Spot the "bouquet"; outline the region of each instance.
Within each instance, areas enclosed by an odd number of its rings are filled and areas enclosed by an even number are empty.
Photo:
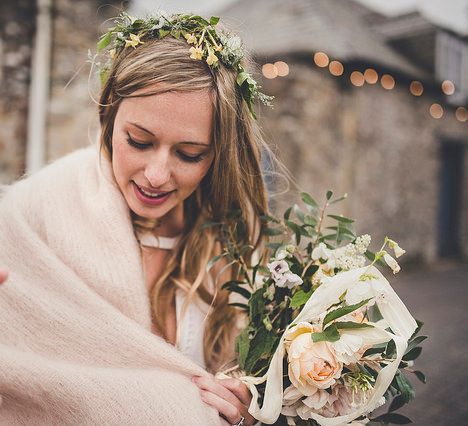
[[[236,339],[237,365],[219,376],[235,372],[248,385],[253,396],[249,412],[263,424],[273,424],[338,426],[350,424],[357,425],[375,422],[381,424],[406,424],[412,421],[395,411],[414,398],[414,390],[406,375],[412,373],[425,383],[424,373],[412,369],[413,361],[421,354],[420,344],[427,336],[418,336],[422,323],[414,319],[377,267],[388,265],[395,275],[400,269],[396,259],[406,252],[394,241],[386,237],[380,250],[374,253],[368,249],[372,238],[368,235],[356,236],[352,228],[353,220],[339,215],[326,214],[328,208],[346,197],[335,199],[329,190],[322,209],[308,193],[302,193],[303,208],[295,205],[287,209],[281,220],[270,216],[263,217],[265,234],[269,236],[267,256],[251,262],[253,246],[238,246],[235,236],[243,232],[244,224],[235,220],[207,226],[219,226],[224,249],[222,253],[210,262],[210,267],[221,258],[238,267],[240,279],[224,283],[223,287],[237,296],[238,300],[230,304],[245,312],[246,326]],[[387,413],[372,417],[373,410],[389,402]]]

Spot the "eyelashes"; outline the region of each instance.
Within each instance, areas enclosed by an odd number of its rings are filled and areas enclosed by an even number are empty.
[[[179,158],[186,162],[193,163],[197,163],[203,160],[203,158],[207,155],[204,153],[195,156],[191,156],[183,153],[184,152],[177,151],[177,156],[178,154]],[[127,136],[127,142],[130,146],[134,148],[142,151],[147,149],[151,147],[153,145],[150,143],[141,143],[137,142],[128,135]]]

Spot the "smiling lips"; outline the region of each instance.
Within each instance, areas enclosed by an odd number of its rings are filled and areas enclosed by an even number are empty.
[[[145,204],[154,205],[159,205],[165,202],[175,190],[163,192],[161,191],[157,191],[149,190],[148,188],[139,186],[134,182],[132,181],[134,188],[136,197]]]

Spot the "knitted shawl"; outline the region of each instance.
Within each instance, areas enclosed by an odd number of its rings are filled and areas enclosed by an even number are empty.
[[[192,376],[209,374],[161,338],[151,333],[151,314],[149,296],[145,286],[139,248],[133,230],[127,205],[113,179],[111,165],[93,146],[75,152],[49,165],[37,173],[5,188],[0,201],[0,265],[10,270],[9,278],[0,288],[0,425],[202,425],[224,425],[216,410],[201,402],[198,388],[190,380]]]

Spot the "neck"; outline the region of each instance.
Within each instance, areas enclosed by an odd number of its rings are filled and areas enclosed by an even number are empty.
[[[179,235],[182,233],[184,225],[184,212],[183,203],[180,203],[160,219],[159,225],[154,230],[154,235],[164,237],[174,237]]]

